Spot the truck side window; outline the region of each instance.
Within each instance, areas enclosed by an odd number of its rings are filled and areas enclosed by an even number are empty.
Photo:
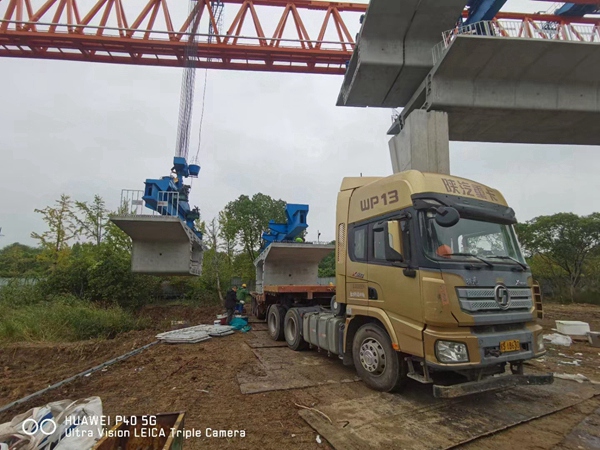
[[[373,237],[373,241],[374,259],[385,260],[385,233],[382,229],[381,231],[374,231]]]
[[[354,228],[353,233],[353,259],[360,260],[366,260],[367,256],[367,227],[361,227],[359,228]]]

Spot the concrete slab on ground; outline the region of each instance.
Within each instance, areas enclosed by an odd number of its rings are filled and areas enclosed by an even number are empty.
[[[268,331],[268,326],[266,323],[262,322],[249,322],[250,325],[252,329],[252,331]]]
[[[330,421],[319,413],[309,410],[299,410],[300,416],[335,448],[347,450],[373,448],[449,449],[477,438],[557,411],[581,402],[600,394],[600,387],[588,384],[580,384],[557,379],[553,385],[520,387],[507,391],[476,395],[455,399],[437,399],[432,396],[430,386],[409,383],[404,393],[398,394],[376,393],[364,397],[315,407],[329,417]]]
[[[260,348],[283,347],[287,347],[287,343],[284,341],[274,341],[270,336],[266,330],[253,330],[253,331],[249,333],[246,342],[251,348],[256,349]],[[254,324],[250,326],[254,328]]]
[[[342,365],[336,358],[330,358],[323,354],[319,354],[315,351],[295,352],[287,348],[256,348],[252,350],[257,358],[256,364],[246,368],[236,376],[242,393],[246,394],[303,388],[340,383],[349,383],[359,381],[353,369]]]
[[[598,409],[593,413],[591,414],[582,421],[572,430],[570,434],[566,436],[563,440],[557,447],[562,448],[585,449],[596,450],[600,449],[600,409]]]

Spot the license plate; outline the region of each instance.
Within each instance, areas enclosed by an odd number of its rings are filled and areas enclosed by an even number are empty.
[[[502,353],[509,352],[518,351],[521,349],[520,346],[520,341],[518,340],[508,340],[506,341],[501,341],[500,344],[500,350]]]

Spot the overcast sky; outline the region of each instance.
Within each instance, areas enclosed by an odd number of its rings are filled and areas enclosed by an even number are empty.
[[[0,172],[3,188],[0,203],[1,246],[16,242],[35,244],[29,233],[45,231],[44,223],[34,210],[52,204],[63,192],[78,200],[91,200],[96,193],[102,196],[112,210],[118,207],[121,188],[142,189],[144,179],[168,175],[172,163],[177,126],[181,69],[1,58],[0,82],[3,87],[0,114],[2,153]],[[344,176],[383,176],[392,174],[386,135],[390,122],[391,110],[335,107],[342,76],[213,71],[208,72],[200,177],[193,182],[191,203],[200,206],[203,219],[215,217],[225,204],[243,194],[263,193],[290,202],[310,204],[308,240],[316,240],[319,229],[322,241],[334,239],[336,193]],[[467,143],[453,142],[451,146],[451,173],[476,180],[501,190],[521,221],[541,215],[567,211],[585,215],[600,209],[599,147]],[[503,10],[532,12],[546,9],[552,3],[511,0]],[[195,151],[204,71],[198,71],[192,155]],[[353,34],[358,30],[358,23],[348,23]]]

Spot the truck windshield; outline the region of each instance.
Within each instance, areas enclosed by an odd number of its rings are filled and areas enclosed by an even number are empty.
[[[525,263],[512,226],[508,225],[463,218],[454,226],[445,228],[438,225],[435,220],[435,212],[427,212],[424,216],[427,236],[425,248],[428,256],[437,260],[468,260],[474,262],[481,261],[485,262],[521,265]]]

